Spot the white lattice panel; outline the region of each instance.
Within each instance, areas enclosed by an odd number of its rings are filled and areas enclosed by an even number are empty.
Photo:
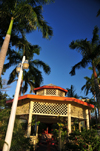
[[[34,102],[33,110],[33,114],[48,115],[53,115],[58,116],[58,115],[62,116],[66,116],[67,114],[67,104],[63,104],[53,103],[48,103],[42,102],[44,103],[40,102]]]
[[[46,89],[46,95],[56,95],[56,90],[54,89]]]

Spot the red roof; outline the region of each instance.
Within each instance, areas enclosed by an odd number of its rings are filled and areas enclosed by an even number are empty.
[[[29,99],[33,100],[31,99],[46,101],[51,101],[49,100],[53,101],[57,102],[55,101],[68,102],[74,102],[82,105],[85,106],[92,108],[94,108],[94,105],[88,103],[75,98],[70,97],[66,97],[52,96],[46,96],[36,95],[26,94],[28,95],[20,96],[18,99],[18,100]],[[13,99],[6,101],[7,104],[10,103],[14,102],[13,101]]]
[[[43,89],[58,89],[64,92],[65,92],[65,94],[69,91],[65,89],[58,86],[52,85],[44,85],[46,86],[42,86],[40,87],[34,88],[34,92],[36,93],[36,91]]]

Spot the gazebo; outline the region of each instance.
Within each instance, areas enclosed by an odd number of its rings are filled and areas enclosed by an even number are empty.
[[[16,115],[20,117],[22,116],[28,120],[27,135],[27,137],[31,137],[33,139],[33,143],[36,144],[36,141],[38,137],[38,127],[37,125],[35,126],[36,134],[35,136],[31,136],[31,127],[32,117],[34,114],[34,116],[37,122],[38,121],[45,123],[57,123],[57,118],[58,116],[65,117],[68,124],[68,133],[71,133],[71,123],[76,119],[78,120],[79,124],[79,128],[81,131],[81,121],[85,121],[87,129],[89,129],[89,111],[94,107],[93,105],[83,101],[82,100],[71,97],[65,97],[65,95],[69,91],[58,86],[51,84],[47,85],[45,85],[40,87],[34,88],[34,93],[36,94],[29,94],[22,96],[21,95],[18,99],[18,103],[17,108]],[[13,98],[12,100],[9,100],[5,103],[10,104],[13,102]]]

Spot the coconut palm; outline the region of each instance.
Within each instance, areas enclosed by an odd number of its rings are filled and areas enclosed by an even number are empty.
[[[82,56],[82,60],[72,67],[72,70],[70,72],[71,75],[75,75],[75,71],[76,69],[80,69],[82,67],[84,68],[91,64],[93,71],[94,81],[95,85],[96,95],[98,102],[100,102],[100,97],[99,84],[97,78],[96,67],[100,62],[100,41],[98,33],[99,30],[98,27],[95,27],[93,31],[93,36],[91,41],[87,41],[87,39],[84,40],[80,40],[72,41],[70,45],[68,46],[72,49],[75,49],[79,51],[77,52],[80,52]]]
[[[97,107],[96,96],[96,92],[94,82],[94,78],[93,73],[91,77],[92,78],[87,77],[87,76],[83,78],[87,80],[86,81],[85,85],[82,86],[81,90],[85,90],[84,91],[87,96],[89,92],[93,94],[94,100],[92,102],[90,101],[92,103],[95,105],[95,111],[96,123],[97,125]],[[100,78],[98,78],[98,79],[100,83]],[[90,100],[91,100],[91,99],[90,98]],[[98,110],[99,112],[99,109]]]
[[[39,87],[43,80],[42,73],[43,72],[39,71],[38,67],[42,67],[45,73],[49,74],[50,72],[50,67],[46,64],[43,62],[39,60],[36,59],[32,61],[29,61],[29,69],[28,71],[24,70],[23,73],[23,75],[20,88],[20,92],[19,96],[20,96],[22,92],[24,94],[27,90],[28,88],[28,84],[30,87],[30,92],[33,92],[33,90],[35,87]],[[8,84],[10,84],[15,81],[17,81],[18,73],[17,75],[16,68],[14,68],[14,69],[11,73],[9,77]]]
[[[21,60],[24,54],[27,57],[25,58],[29,60],[29,70],[24,70],[23,73],[23,77],[22,77],[20,93],[19,95],[21,95],[21,93],[25,93],[27,91],[28,87],[29,84],[30,88],[30,92],[32,92],[34,87],[39,87],[43,80],[42,73],[43,72],[39,71],[39,68],[42,67],[45,73],[48,74],[50,73],[50,67],[42,61],[37,59],[33,60],[34,53],[35,54],[39,54],[40,50],[40,47],[36,45],[32,45],[29,43],[24,39],[24,41],[23,41],[25,45],[25,48],[21,42],[19,45],[20,49],[22,49],[22,50],[17,52],[17,51],[12,50],[8,57],[9,61],[8,63],[4,65],[4,69],[5,68],[7,69],[13,65],[15,65],[21,62]],[[12,72],[11,72],[9,77],[8,84],[10,84],[15,81],[17,81],[17,79],[18,75],[16,71],[16,67],[15,67]],[[29,51],[24,51],[26,50],[31,50]]]
[[[91,78],[87,77],[87,76],[83,78],[86,80],[85,86],[84,84],[81,89],[83,91],[84,89],[85,95],[88,95],[88,93],[92,93],[95,99],[95,96],[96,92],[95,91],[94,78],[92,74]]]
[[[70,97],[79,98],[81,97],[76,94],[78,93],[75,93],[75,90],[73,85],[72,84],[70,88],[65,88],[69,91],[67,93],[67,97]]]
[[[1,0],[0,3],[0,12],[1,26],[0,24],[1,35],[7,30],[6,36],[1,49],[0,54],[0,78],[2,72],[3,66],[7,52],[11,35],[11,32],[13,32],[13,35],[15,39],[19,37],[17,36],[21,36],[25,35],[26,32],[30,32],[37,29],[38,28],[42,33],[44,38],[50,38],[52,35],[52,29],[51,27],[47,25],[47,23],[44,19],[42,13],[42,6],[38,4],[43,4],[48,2],[51,0],[44,0],[40,1],[34,0]],[[12,40],[12,45],[16,45],[17,41],[16,40]],[[7,27],[6,22],[8,25],[8,23],[11,18],[10,24],[8,30],[6,29]],[[2,42],[2,38],[0,38],[1,40]]]

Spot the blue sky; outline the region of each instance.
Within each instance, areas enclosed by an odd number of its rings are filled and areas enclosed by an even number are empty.
[[[96,17],[97,12],[100,8],[100,0],[55,0],[55,3],[52,3],[43,7],[43,14],[44,18],[49,24],[53,29],[53,36],[50,40],[44,39],[42,37],[42,33],[38,31],[35,31],[31,33],[26,35],[27,39],[30,43],[39,45],[41,47],[41,51],[39,56],[35,55],[34,59],[39,59],[43,61],[48,64],[51,68],[51,73],[47,76],[43,71],[42,73],[44,81],[43,81],[42,85],[46,85],[51,83],[66,89],[66,88],[70,88],[71,85],[74,85],[76,91],[75,91],[78,95],[85,96],[83,91],[81,93],[81,88],[85,83],[84,77],[86,76],[91,77],[92,72],[87,68],[85,69],[82,68],[78,70],[76,70],[76,76],[72,76],[68,73],[71,71],[71,67],[80,61],[82,57],[76,50],[72,50],[69,48],[69,44],[70,44],[72,40],[81,39],[86,39],[91,40],[94,27],[96,24],[100,29],[100,16]],[[15,83],[11,85],[11,87],[7,93],[11,96],[15,93],[16,83],[15,81]],[[9,69],[3,77],[4,78],[8,79],[8,76],[11,69]],[[89,94],[88,97],[91,97],[91,94]],[[100,31],[99,34],[100,36]]]

